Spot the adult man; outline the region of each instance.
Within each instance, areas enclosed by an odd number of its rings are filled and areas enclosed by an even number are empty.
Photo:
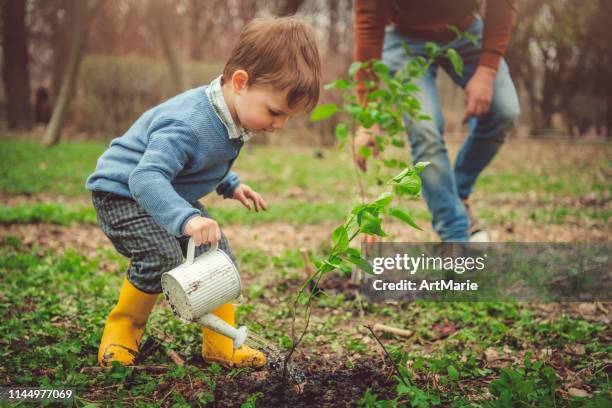
[[[468,213],[468,198],[478,176],[493,158],[503,143],[506,133],[512,126],[519,112],[518,98],[503,56],[509,40],[515,11],[515,0],[487,0],[484,21],[477,16],[479,0],[430,0],[426,2],[417,0],[356,0],[355,61],[366,61],[381,58],[394,71],[403,68],[408,61],[418,55],[425,55],[424,46],[427,41],[436,42],[441,46],[449,43],[464,59],[464,71],[462,76],[456,75],[448,58],[441,57],[435,61],[424,75],[415,81],[421,91],[416,95],[421,104],[422,113],[431,116],[431,121],[406,120],[414,163],[427,160],[431,163],[422,174],[423,182],[423,195],[432,214],[432,225],[443,241],[488,240],[488,235],[474,223]],[[458,154],[454,168],[451,167],[443,137],[444,124],[435,82],[438,67],[442,67],[455,83],[464,88],[466,95],[466,110],[463,123],[468,123],[469,133]],[[359,129],[355,142],[356,146],[373,146],[373,138],[367,129]],[[449,25],[470,33],[478,39],[477,46],[465,38],[457,39]],[[365,160],[359,156],[356,163],[365,171]],[[407,42],[412,52],[408,56],[402,45]],[[360,71],[362,80],[368,76],[368,72]],[[360,88],[360,98],[365,98],[365,90]]]

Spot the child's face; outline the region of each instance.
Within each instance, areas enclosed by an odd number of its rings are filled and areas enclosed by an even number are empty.
[[[231,89],[233,110],[239,125],[254,132],[272,132],[282,129],[290,117],[297,113],[297,109],[290,109],[287,105],[287,96],[286,92],[276,90],[270,87],[258,86],[248,86],[248,74],[241,70],[235,72],[229,85]]]
[[[270,88],[253,86],[247,88],[244,92],[235,99],[235,110],[241,126],[247,129],[257,132],[263,131],[268,132],[272,132],[282,129],[288,120],[294,113],[286,104],[286,92],[279,92]]]

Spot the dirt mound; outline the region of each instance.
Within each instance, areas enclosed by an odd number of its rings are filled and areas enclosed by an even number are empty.
[[[291,381],[286,382],[282,375],[282,370],[257,371],[218,383],[215,395],[217,403],[224,406],[239,406],[252,395],[261,392],[262,394],[256,401],[257,406],[268,407],[318,407],[328,406],[332,407],[354,406],[368,387],[381,398],[391,398],[395,382],[391,374],[391,369],[385,365],[381,359],[365,356],[360,356],[352,361],[331,356],[324,358],[320,356],[301,356],[294,361]]]

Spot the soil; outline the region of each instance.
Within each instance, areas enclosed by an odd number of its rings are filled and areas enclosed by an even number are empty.
[[[281,223],[270,223],[261,225],[230,225],[222,227],[234,250],[247,249],[260,251],[272,256],[277,256],[288,250],[300,248],[316,249],[320,243],[329,239],[329,234],[336,225],[332,223],[325,223],[313,225],[289,225]],[[85,255],[95,255],[96,249],[112,249],[112,245],[96,225],[61,226],[52,224],[39,223],[41,224],[0,224],[0,240],[9,235],[16,237],[25,245],[36,244],[60,253],[70,248],[77,250]],[[520,225],[492,226],[489,230],[493,242],[607,242],[611,236],[609,228],[592,228],[582,225],[543,225],[528,221]],[[411,229],[400,224],[392,223],[385,228],[391,234],[384,241],[403,242],[434,242],[438,239],[429,227],[422,232]]]
[[[347,367],[348,359],[330,356],[311,356],[301,355],[294,358],[292,382],[286,383],[282,375],[282,370],[256,371],[250,374],[217,383],[216,400],[221,401],[222,406],[239,406],[251,395],[263,391],[263,395],[257,399],[257,406],[282,407],[333,407],[354,406],[368,387],[381,398],[391,398],[394,385],[391,368],[385,365],[381,359],[365,356],[360,356],[352,360],[352,368]]]

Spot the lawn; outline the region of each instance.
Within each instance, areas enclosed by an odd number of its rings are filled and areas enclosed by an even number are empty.
[[[33,141],[4,138],[0,140],[0,372],[6,386],[70,387],[76,390],[75,406],[311,406],[391,406],[516,407],[611,406],[610,359],[611,348],[610,303],[462,303],[400,302],[372,304],[364,301],[344,271],[331,274],[322,283],[323,294],[316,299],[309,331],[293,359],[290,379],[285,383],[277,366],[271,364],[264,370],[229,369],[205,364],[199,354],[200,328],[175,319],[166,301],[160,298],[148,324],[137,366],[99,370],[94,365],[105,316],[114,305],[126,264],[99,231],[84,183],[105,145],[91,142],[69,142],[46,151]],[[300,249],[305,248],[314,259],[328,252],[330,231],[343,220],[358,194],[349,155],[335,150],[285,146],[248,146],[235,166],[244,181],[260,192],[271,204],[268,213],[249,213],[236,202],[208,196],[204,202],[224,229],[237,254],[247,300],[238,308],[238,320],[284,355],[291,347],[292,303],[306,272]],[[499,241],[609,242],[610,236],[612,145],[604,143],[510,140],[479,180],[473,198],[476,214]],[[424,232],[408,230],[400,225],[388,225],[392,240],[435,241],[425,203],[416,201],[404,203]],[[379,323],[410,331],[409,338],[370,332],[366,326]],[[367,175],[368,196],[377,193],[376,174]],[[454,156],[459,144],[451,141],[448,148]],[[178,355],[186,364],[177,366],[173,356]]]

